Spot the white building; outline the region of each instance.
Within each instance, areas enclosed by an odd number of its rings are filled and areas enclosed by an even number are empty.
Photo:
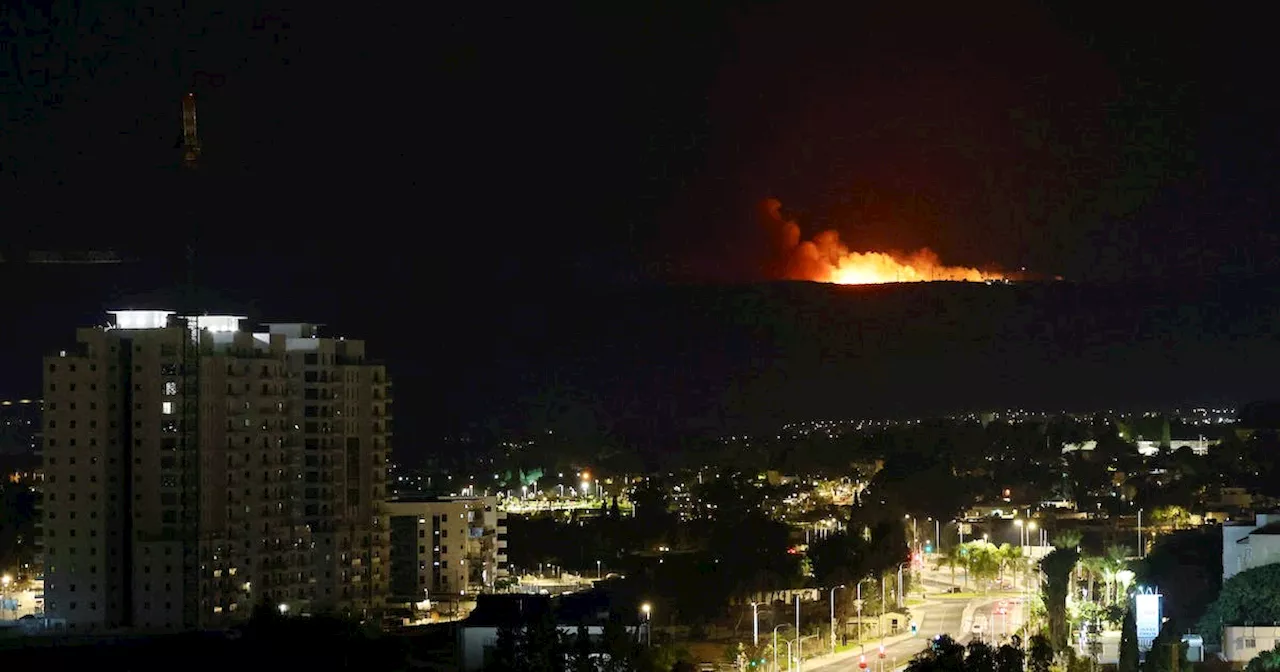
[[[404,499],[388,502],[386,506],[390,519],[391,593],[396,600],[415,602],[421,599],[438,599],[493,589],[495,580],[506,575],[506,512],[499,510],[497,497],[443,497],[439,498]]]
[[[1274,648],[1280,641],[1280,626],[1270,625],[1260,625],[1258,626],[1227,626],[1223,628],[1221,657],[1228,662],[1243,666],[1260,654]]]
[[[1239,573],[1258,567],[1280,562],[1280,514],[1257,514],[1253,523],[1228,523],[1222,527],[1223,545],[1222,557],[1224,582]]]
[[[1194,439],[1171,439],[1169,447],[1171,452],[1185,447],[1190,449],[1194,454],[1202,456],[1207,455],[1210,448],[1217,444],[1218,440],[1198,438]],[[1138,440],[1137,449],[1141,455],[1150,457],[1160,453],[1160,441]]]
[[[177,630],[224,626],[248,618],[254,605],[266,599],[295,614],[323,609],[358,614],[383,607],[386,593],[387,527],[382,505],[391,428],[390,382],[383,365],[366,360],[363,341],[320,337],[314,324],[268,324],[261,332],[240,329],[245,317],[230,315],[181,316],[167,310],[121,310],[109,326],[78,329],[74,346],[44,358],[42,538],[45,556],[45,614],[75,629]]]

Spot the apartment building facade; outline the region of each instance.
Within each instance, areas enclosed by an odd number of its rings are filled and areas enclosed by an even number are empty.
[[[429,598],[435,600],[492,590],[496,581],[506,575],[506,513],[500,510],[497,497],[441,497],[437,498],[406,498],[387,502],[387,509],[390,520],[391,568],[391,592],[393,600],[411,602]]]
[[[363,341],[320,337],[316,326],[302,323],[269,324],[259,333],[240,329],[244,317],[229,315],[180,316],[170,310],[114,311],[111,325],[79,329],[75,347],[45,359],[42,531],[46,565],[46,613],[76,629],[176,630],[223,626],[246,619],[261,602],[294,613],[329,611],[359,615],[382,608],[386,592],[389,533],[383,505],[391,426],[390,382],[383,366],[366,360]]]

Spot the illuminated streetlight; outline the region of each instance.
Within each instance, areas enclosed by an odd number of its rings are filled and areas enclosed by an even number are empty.
[[[831,613],[830,616],[830,633],[832,654],[834,655],[836,646],[835,642],[836,630],[836,623],[834,605],[834,596],[836,591],[843,588],[847,588],[845,584],[841,584],[834,587],[830,590],[830,596],[829,600]],[[758,641],[755,643],[758,645]]]
[[[641,605],[641,611],[644,617],[645,633],[647,646],[651,646],[651,632],[652,628],[651,623],[652,618],[651,616],[652,608],[650,603],[646,602]]]

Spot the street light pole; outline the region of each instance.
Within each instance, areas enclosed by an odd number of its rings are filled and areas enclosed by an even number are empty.
[[[1137,538],[1139,559],[1142,559],[1144,554],[1143,544],[1142,523],[1142,517],[1143,509],[1140,507],[1137,517]]]
[[[903,568],[908,563],[899,563],[898,567],[897,576],[898,585],[897,592],[897,596],[898,608],[902,608],[905,607],[903,573]]]
[[[780,669],[778,665],[778,630],[782,628],[789,627],[789,624],[784,623],[775,626],[773,630],[773,666],[774,672],[780,672]],[[790,652],[788,655],[788,660],[790,660]]]
[[[803,640],[809,638],[816,638],[819,636],[815,634],[816,635],[801,636],[797,635],[796,666],[796,672],[800,672],[803,664]]]
[[[835,592],[839,589],[847,587],[843,584],[831,588],[830,593],[830,608],[831,612],[830,617],[830,629],[831,649],[833,656],[836,649],[835,638],[836,634],[835,619],[834,598]]]
[[[865,654],[865,643],[863,640],[863,624],[862,615],[863,601],[861,597],[861,583],[868,579],[864,578],[858,581],[856,585],[856,599],[855,604],[857,611],[857,640],[860,645],[862,654]]]
[[[646,646],[651,646],[652,620],[652,614],[651,616],[652,606],[647,602],[642,605],[641,610],[644,616],[644,624],[645,630]]]
[[[758,609],[759,603],[753,601],[751,605],[753,612],[753,645],[758,648],[759,645],[759,628]]]
[[[801,610],[800,603],[800,596],[797,592],[795,596],[795,630],[798,637],[801,633],[800,626],[800,614]]]
[[[885,588],[885,582],[883,574],[881,576],[881,600],[882,602],[880,615],[878,621],[878,629],[883,645],[884,637],[885,607],[886,607]]]

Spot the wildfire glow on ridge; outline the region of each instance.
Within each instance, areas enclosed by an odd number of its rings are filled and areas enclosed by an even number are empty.
[[[772,225],[778,227],[786,255],[784,272],[787,279],[854,285],[908,282],[949,281],[982,282],[1002,281],[1008,279],[1002,274],[971,268],[943,265],[937,255],[927,248],[908,254],[852,251],[841,240],[838,232],[834,230],[823,231],[809,240],[802,240],[799,225],[782,217],[781,202],[776,199],[768,199],[764,204],[767,218]]]

